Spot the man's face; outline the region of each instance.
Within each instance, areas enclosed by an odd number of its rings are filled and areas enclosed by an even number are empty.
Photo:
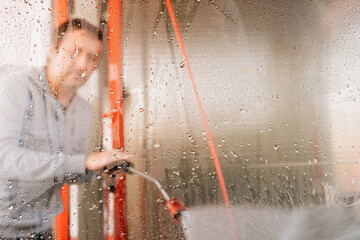
[[[88,79],[94,70],[96,66],[100,49],[101,42],[97,39],[97,37],[85,30],[67,31],[58,49],[53,46],[50,52],[48,64],[48,68],[52,77],[54,77],[56,82],[60,87],[67,88],[78,88],[85,84]]]

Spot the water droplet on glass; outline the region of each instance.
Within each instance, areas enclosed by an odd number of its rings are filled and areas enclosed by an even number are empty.
[[[279,146],[275,144],[274,146],[274,150],[277,151],[278,151]]]
[[[234,151],[230,151],[230,152],[233,156],[233,157],[237,158],[238,156]]]
[[[75,49],[74,54],[71,54],[70,56],[71,58],[75,58],[78,54],[79,53],[78,46],[77,42],[75,42],[74,47],[75,47],[74,51]]]
[[[180,64],[180,68],[184,68],[185,66],[185,62],[183,60]]]

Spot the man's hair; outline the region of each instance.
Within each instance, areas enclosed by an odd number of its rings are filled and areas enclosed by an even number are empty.
[[[72,28],[73,32],[75,30],[84,30],[94,35],[100,41],[102,41],[103,33],[101,29],[95,26],[87,21],[83,19],[74,19],[70,21],[72,22],[67,21],[63,23],[58,27],[56,29],[56,38],[54,42],[56,47],[56,49],[58,49],[67,31],[68,31]]]

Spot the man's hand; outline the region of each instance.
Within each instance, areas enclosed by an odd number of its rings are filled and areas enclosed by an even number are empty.
[[[122,160],[129,160],[132,156],[132,155],[121,152],[114,150],[110,150],[112,151],[105,151],[89,155],[86,159],[86,168],[91,171],[94,171],[99,170],[112,163]]]

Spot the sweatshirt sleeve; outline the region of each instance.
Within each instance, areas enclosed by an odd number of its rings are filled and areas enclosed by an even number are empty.
[[[0,129],[0,180],[7,180],[11,179],[30,182],[37,182],[50,179],[57,179],[61,183],[68,175],[75,174],[85,174],[85,154],[73,155],[69,155],[57,153],[53,154],[49,152],[42,152],[22,147],[21,138],[23,127],[27,120],[27,108],[30,100],[28,88],[29,80],[29,72],[18,68],[0,68]]]

